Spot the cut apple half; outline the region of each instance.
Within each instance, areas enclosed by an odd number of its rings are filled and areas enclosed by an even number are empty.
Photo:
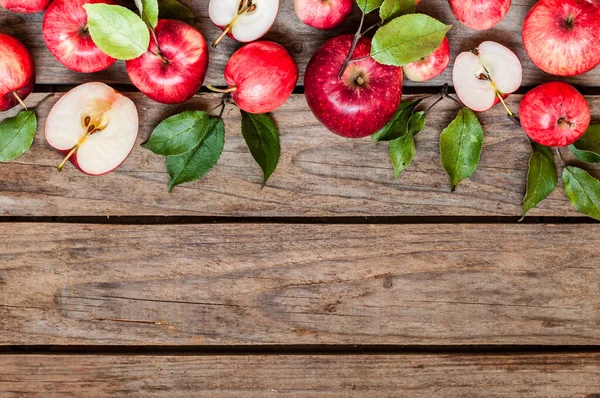
[[[522,82],[522,65],[517,56],[508,48],[495,42],[488,41],[481,43],[479,47],[473,50],[459,54],[455,61],[453,72],[453,83],[458,96],[465,106],[475,111],[482,112],[491,108],[519,88]],[[508,113],[512,114],[507,108]]]
[[[211,0],[209,4],[209,17],[215,25],[223,29],[223,33],[213,44],[214,48],[226,34],[241,42],[249,42],[254,41],[265,35],[270,29],[274,23],[278,13],[279,7],[279,0]]]
[[[83,173],[96,176],[105,174],[115,169],[125,161],[134,146],[137,137],[139,124],[137,110],[133,101],[119,93],[104,83],[93,82],[78,86],[67,93],[54,105],[47,118],[45,128],[45,136],[50,145],[65,156],[64,160],[58,167],[60,171],[68,160]]]

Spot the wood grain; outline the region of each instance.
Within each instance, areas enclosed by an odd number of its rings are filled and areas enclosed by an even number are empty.
[[[375,145],[370,139],[348,140],[332,134],[318,122],[309,110],[303,95],[294,95],[274,116],[281,132],[282,156],[277,170],[265,188],[261,189],[261,171],[254,162],[241,135],[239,111],[231,105],[225,112],[226,142],[224,153],[216,167],[203,180],[177,187],[172,195],[167,192],[167,176],[163,158],[139,146],[163,118],[184,109],[211,109],[217,105],[220,97],[214,94],[201,94],[182,107],[159,105],[139,94],[130,94],[137,104],[141,119],[140,136],[131,156],[119,169],[103,177],[88,177],[69,165],[60,174],[55,167],[63,158],[46,143],[43,133],[45,118],[58,95],[46,101],[38,111],[40,129],[30,152],[14,161],[0,165],[0,216],[102,216],[175,215],[262,217],[305,216],[518,216],[524,193],[530,146],[524,133],[509,120],[500,106],[480,115],[487,134],[479,169],[470,179],[463,182],[455,192],[451,192],[448,179],[439,162],[439,134],[457,114],[456,106],[448,99],[429,113],[426,130],[417,137],[417,155],[411,166],[395,181],[387,152],[387,144]],[[560,187],[529,215],[546,216],[582,216],[571,207]],[[587,98],[593,111],[600,111],[600,97],[592,96]],[[34,106],[45,95],[37,93],[27,100]],[[521,96],[513,95],[508,102],[516,110]]]
[[[521,27],[527,13],[536,0],[513,0],[511,10],[505,19],[493,29],[482,32],[473,31],[458,23],[452,14],[446,0],[426,0],[419,7],[419,11],[433,16],[454,27],[449,34],[453,60],[458,53],[471,49],[487,39],[497,41],[514,50],[524,65],[524,85],[530,86],[556,78],[546,74],[533,65],[524,50],[521,37]],[[38,74],[37,82],[45,84],[72,84],[97,80],[114,83],[129,83],[123,62],[119,62],[107,70],[96,74],[84,75],[69,71],[57,62],[45,47],[41,32],[41,15],[28,16],[10,13],[3,10],[0,13],[0,31],[11,34],[21,39],[31,50],[36,61]],[[356,12],[352,19],[335,31],[322,31],[306,26],[297,18],[293,9],[293,0],[281,0],[280,13],[272,31],[264,38],[277,41],[288,49],[298,64],[301,74],[299,84],[303,85],[303,73],[310,58],[326,40],[339,34],[353,32],[358,25],[358,16]],[[241,45],[227,38],[217,49],[211,51],[210,68],[205,82],[220,85],[224,85],[223,72],[228,57]],[[207,0],[182,0],[198,15],[195,27],[201,31],[210,43],[220,34],[220,30],[214,26],[208,17]],[[600,80],[600,67],[582,76],[566,79],[567,81],[581,85],[598,87]],[[410,86],[440,86],[445,83],[451,83],[452,64],[442,76],[423,84],[406,82]]]
[[[597,344],[600,338],[600,248],[592,237],[600,234],[600,226],[556,225],[297,225],[275,224],[124,225],[1,223],[0,232],[0,345],[76,344],[89,345],[225,345],[304,344],[390,344],[459,345],[474,344],[561,345]]]
[[[600,354],[544,354],[540,355],[421,355],[275,356],[134,356],[10,355],[0,356],[0,395],[6,398],[26,397],[30,398],[41,397],[47,398],[69,396],[97,398],[108,397],[196,397],[200,396],[223,397],[400,397],[514,397],[518,396],[539,397],[570,397],[595,398],[600,392]]]

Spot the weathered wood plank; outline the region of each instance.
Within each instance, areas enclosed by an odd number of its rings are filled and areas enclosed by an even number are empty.
[[[240,133],[240,113],[233,107],[228,107],[225,116],[227,134],[224,154],[214,170],[203,180],[177,187],[171,196],[166,189],[168,178],[162,158],[137,145],[129,159],[117,171],[101,177],[87,177],[69,165],[59,174],[55,167],[62,157],[47,144],[43,135],[45,116],[57,98],[48,99],[40,108],[40,127],[31,151],[17,160],[0,165],[0,216],[200,215],[205,216],[405,216],[415,215],[438,216],[518,216],[524,191],[530,147],[524,133],[507,118],[502,108],[498,107],[480,115],[487,132],[479,171],[459,186],[456,192],[450,192],[449,182],[439,162],[439,133],[456,115],[455,105],[450,101],[443,102],[430,114],[425,131],[417,137],[417,154],[412,166],[395,181],[385,144],[377,146],[369,139],[349,140],[334,135],[321,126],[309,110],[302,95],[296,95],[274,115],[281,131],[282,156],[279,167],[265,188],[261,190],[261,171],[255,164]],[[139,93],[130,95],[138,105],[141,121],[139,144],[146,140],[155,125],[165,117],[179,110],[193,108],[209,110],[218,104],[220,96],[211,94],[199,95],[184,107],[159,106]],[[571,207],[560,188],[530,214],[541,216],[581,216]],[[592,96],[588,98],[593,110],[600,110],[600,97]],[[509,105],[517,110],[521,95],[509,97]],[[45,95],[37,93],[27,101],[33,105]]]
[[[426,0],[420,6],[419,11],[426,13],[454,26],[449,35],[453,59],[459,52],[468,50],[485,40],[495,40],[513,49],[522,61],[524,68],[524,85],[534,85],[554,78],[544,73],[532,64],[524,50],[521,37],[521,27],[526,14],[536,0],[514,0],[508,16],[496,27],[491,30],[483,32],[472,31],[456,21],[452,14],[446,1],[436,0]],[[55,60],[45,47],[41,33],[41,15],[27,16],[12,14],[2,10],[0,14],[0,31],[12,34],[23,40],[33,53],[38,67],[38,83],[51,84],[72,84],[94,80],[117,83],[129,83],[123,62],[118,63],[106,71],[97,74],[87,75],[78,74],[67,70]],[[277,41],[286,46],[298,63],[301,72],[300,85],[303,81],[303,73],[310,58],[327,39],[342,33],[352,32],[358,26],[356,14],[353,22],[349,22],[339,29],[327,32],[320,31],[306,26],[298,20],[293,9],[293,0],[282,0],[280,14],[272,30],[265,38]],[[227,59],[240,45],[231,40],[224,40],[219,48],[211,52],[211,65],[206,81],[215,84],[224,84],[222,73]],[[211,43],[221,32],[212,24],[207,15],[207,0],[184,0],[195,12],[198,17],[196,26]],[[598,86],[600,81],[600,67],[584,75],[566,80],[585,86]],[[442,76],[424,84],[430,86],[439,86],[445,83],[451,83],[451,66]],[[419,85],[407,81],[407,85]]]
[[[600,250],[594,238],[600,231],[600,226],[556,225],[302,225],[268,224],[152,225],[101,225],[6,223],[0,226],[0,345],[72,344],[95,345],[247,345],[280,344],[531,344],[566,345],[597,344],[600,338]]]
[[[399,397],[514,397],[518,396],[539,397],[570,397],[593,398],[600,394],[600,354],[545,354],[541,355],[417,355],[277,356],[136,356],[8,355],[0,356],[0,395],[7,398],[26,397],[61,397],[65,395],[81,397],[195,397],[199,396],[224,397]]]

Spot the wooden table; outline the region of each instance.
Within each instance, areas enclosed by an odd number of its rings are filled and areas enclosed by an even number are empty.
[[[395,181],[385,148],[366,139],[351,141],[329,134],[309,112],[302,91],[302,76],[296,94],[274,115],[281,132],[282,156],[278,170],[262,190],[261,175],[240,135],[240,112],[229,106],[225,113],[227,133],[224,154],[215,169],[203,180],[176,188],[170,196],[163,159],[138,146],[120,169],[101,178],[86,177],[69,165],[60,175],[55,168],[61,157],[46,144],[41,127],[29,154],[0,166],[0,397],[177,397],[222,396],[241,397],[296,396],[381,397],[416,396],[433,397],[600,396],[600,226],[578,215],[559,188],[522,223],[518,223],[530,148],[524,135],[498,107],[481,115],[487,134],[479,170],[453,193],[439,162],[439,133],[457,113],[450,100],[429,117],[426,129],[417,139],[418,152],[412,166]],[[71,86],[94,79],[114,84],[135,100],[141,115],[140,144],[161,119],[184,109],[208,109],[217,104],[220,96],[203,92],[183,106],[158,105],[130,87],[122,62],[97,75],[78,75],[59,65],[43,45],[40,16],[22,16],[1,11],[0,31],[18,36],[32,51],[37,62],[38,86],[26,102],[33,106],[50,92],[56,94],[39,108],[40,127],[54,102]],[[456,26],[449,34],[453,56],[490,38],[513,48],[524,64],[524,87],[507,102],[516,110],[523,93],[540,82],[555,79],[534,68],[523,49],[519,28],[534,0],[515,0],[507,18],[493,30],[475,33],[456,23],[444,0],[426,0],[420,9]],[[322,33],[303,25],[294,15],[292,0],[282,0],[281,13],[269,36],[287,46],[303,71],[310,57],[327,38],[356,28],[352,22],[339,31]],[[569,80],[586,94],[594,114],[600,115],[600,68]],[[224,63],[238,45],[227,38],[212,55],[207,82],[222,86]],[[211,41],[220,33],[208,20],[206,0],[186,1],[198,15],[196,26]],[[406,93],[436,92],[451,77],[451,70],[425,85],[407,83]]]

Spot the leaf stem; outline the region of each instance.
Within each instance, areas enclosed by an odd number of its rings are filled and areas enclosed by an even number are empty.
[[[364,23],[365,15],[364,11],[362,11],[360,23],[357,31],[354,36],[353,43],[352,41],[351,47],[343,64],[338,75],[338,80],[341,80],[343,75],[349,64],[355,49],[359,40],[362,36],[361,31]]]
[[[559,148],[557,147],[556,146],[555,150],[561,163],[563,167],[566,167],[566,164],[563,157],[562,156]]]
[[[24,102],[21,98],[16,92],[17,91],[13,91],[12,93],[15,98],[19,103],[25,110],[28,110],[28,108]]]

